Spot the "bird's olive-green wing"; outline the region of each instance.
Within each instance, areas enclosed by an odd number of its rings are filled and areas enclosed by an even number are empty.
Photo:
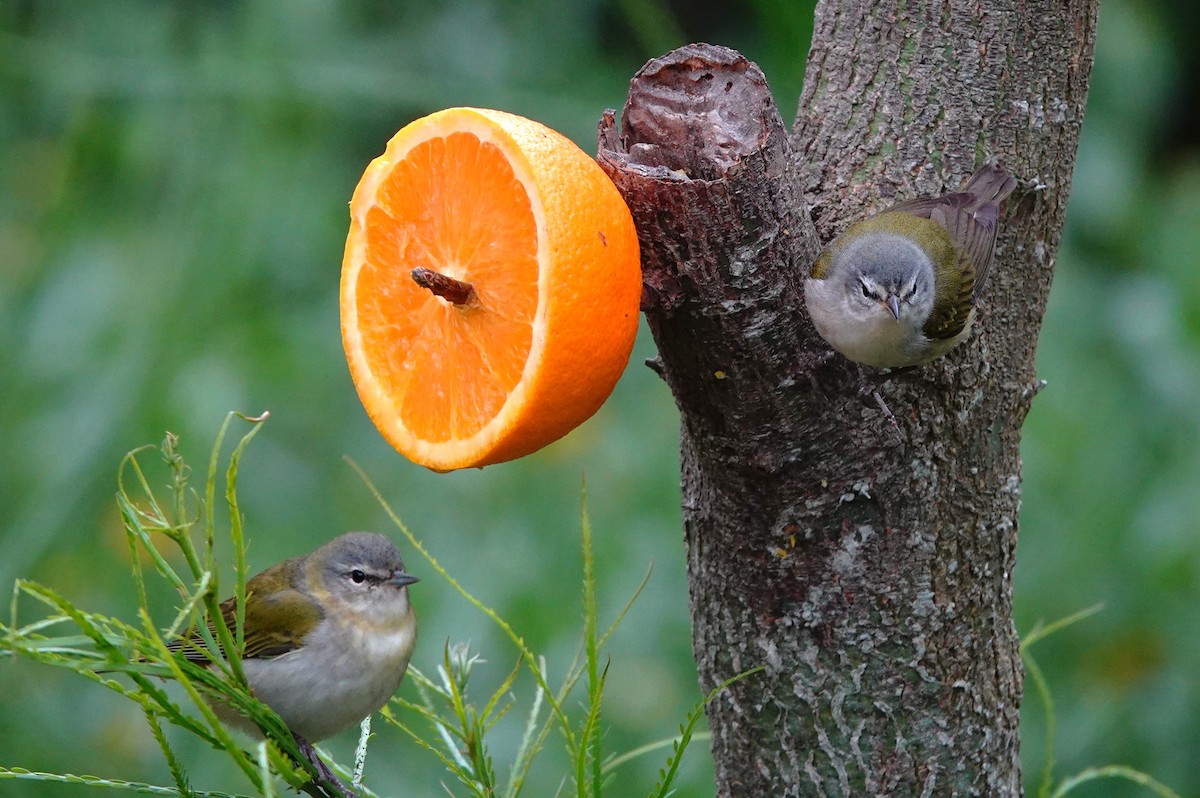
[[[810,277],[817,280],[824,279],[828,272],[832,255],[832,249],[836,244],[835,241],[831,246],[825,249],[814,263],[810,271]]]
[[[977,198],[964,192],[932,198],[925,198],[902,202],[888,211],[901,211],[934,221],[947,230],[956,247],[963,252],[972,265],[975,276],[974,285],[976,295],[984,288],[992,262],[1000,208],[993,202],[986,202],[977,207],[973,207]]]
[[[953,338],[961,333],[970,321],[977,284],[977,275],[974,264],[968,254],[960,250],[950,264],[937,266],[935,274],[935,299],[934,310],[923,327],[924,334],[930,339],[941,340]]]
[[[290,586],[276,569],[271,569],[247,581],[242,658],[271,658],[287,653],[302,645],[304,639],[322,619],[324,612],[311,596]],[[182,652],[188,660],[201,664],[211,662],[196,631],[188,635],[169,644],[170,650]],[[220,607],[224,625],[233,632],[236,622],[236,601],[231,598],[222,603]],[[210,618],[209,629],[216,632]]]
[[[321,620],[324,613],[312,597],[300,591],[289,588],[267,597],[249,591],[247,598],[243,658],[261,657],[266,658],[278,656],[299,647],[307,636]],[[227,613],[226,624],[232,623]]]
[[[985,285],[992,263],[1000,209],[995,203],[987,203],[974,210],[966,204],[953,203],[935,209],[930,218],[944,226],[974,268],[975,276],[974,282],[976,295]]]
[[[999,205],[1016,189],[1017,181],[996,163],[987,163],[973,174],[962,192],[952,193],[937,197],[921,198],[900,203],[889,210],[905,212],[933,220],[945,228],[958,248],[963,251],[974,267],[974,295],[978,296],[986,284],[992,263],[1000,212]]]

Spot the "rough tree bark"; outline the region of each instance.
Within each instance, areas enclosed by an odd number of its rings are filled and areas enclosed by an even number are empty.
[[[682,497],[696,657],[704,688],[760,664],[766,669],[740,682],[708,707],[720,796],[1020,795],[1017,725],[1023,675],[1010,608],[1019,503],[1021,425],[1037,390],[1033,355],[1057,251],[1087,89],[1099,0],[828,0],[817,7],[814,39],[796,123],[789,137],[757,67],[727,49],[695,44],[651,62],[634,78],[619,128],[610,112],[600,123],[600,159],[631,205],[643,247],[645,311],[660,352],[654,366],[668,382],[681,412]],[[802,279],[820,247],[847,223],[899,199],[956,188],[990,154],[1026,183],[1010,201],[975,336],[947,357],[879,388],[900,423],[897,431],[860,392],[865,374],[839,357],[829,361],[803,310]]]

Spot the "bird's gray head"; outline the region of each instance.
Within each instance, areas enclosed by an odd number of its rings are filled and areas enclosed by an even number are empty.
[[[376,607],[382,609],[402,604],[403,611],[407,611],[407,586],[419,580],[406,572],[400,554],[393,542],[383,535],[364,532],[350,532],[336,538],[309,555],[320,570],[322,582],[334,597],[363,608]]]
[[[921,247],[906,237],[889,233],[872,232],[862,234],[842,249],[831,265],[831,274],[842,281],[848,307],[852,313],[865,318],[877,317],[881,314],[889,315],[897,321],[912,324],[923,324],[930,314],[934,303],[934,272],[931,260]]]

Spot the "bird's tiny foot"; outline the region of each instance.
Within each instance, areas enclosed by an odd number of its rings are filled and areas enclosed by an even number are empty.
[[[858,366],[859,386],[858,391],[860,398],[865,399],[870,397],[886,419],[899,440],[903,441],[904,437],[897,418],[879,391],[881,386],[894,375],[895,370],[884,375],[868,373],[863,367]]]
[[[871,396],[887,421],[899,439],[903,442],[903,435],[900,426],[896,417],[880,393],[876,390],[871,390]]]
[[[857,394],[862,401],[869,397],[885,418],[899,439],[903,441],[904,437],[897,418],[884,399],[879,390],[888,380],[916,371],[917,367],[906,367],[891,369],[885,373],[869,370],[860,364],[851,362],[857,377]],[[820,352],[810,353],[807,370],[813,394],[823,394],[822,383],[817,375],[837,357],[837,353],[830,349]]]
[[[309,786],[316,786],[322,791],[319,795],[335,798],[356,798],[355,792],[346,787],[319,756],[313,746],[304,738],[299,735],[292,734],[302,754],[314,767],[318,773],[318,780],[326,784]]]

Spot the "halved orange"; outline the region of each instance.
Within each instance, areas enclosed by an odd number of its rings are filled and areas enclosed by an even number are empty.
[[[528,454],[554,441],[593,415],[610,393],[628,361],[637,330],[641,280],[638,244],[630,213],[619,193],[594,160],[561,134],[529,119],[493,110],[454,107],[417,120],[400,130],[367,168],[350,202],[351,224],[344,255],[340,299],[343,342],[354,383],[367,413],[386,439],[410,460],[438,471],[496,463]]]

